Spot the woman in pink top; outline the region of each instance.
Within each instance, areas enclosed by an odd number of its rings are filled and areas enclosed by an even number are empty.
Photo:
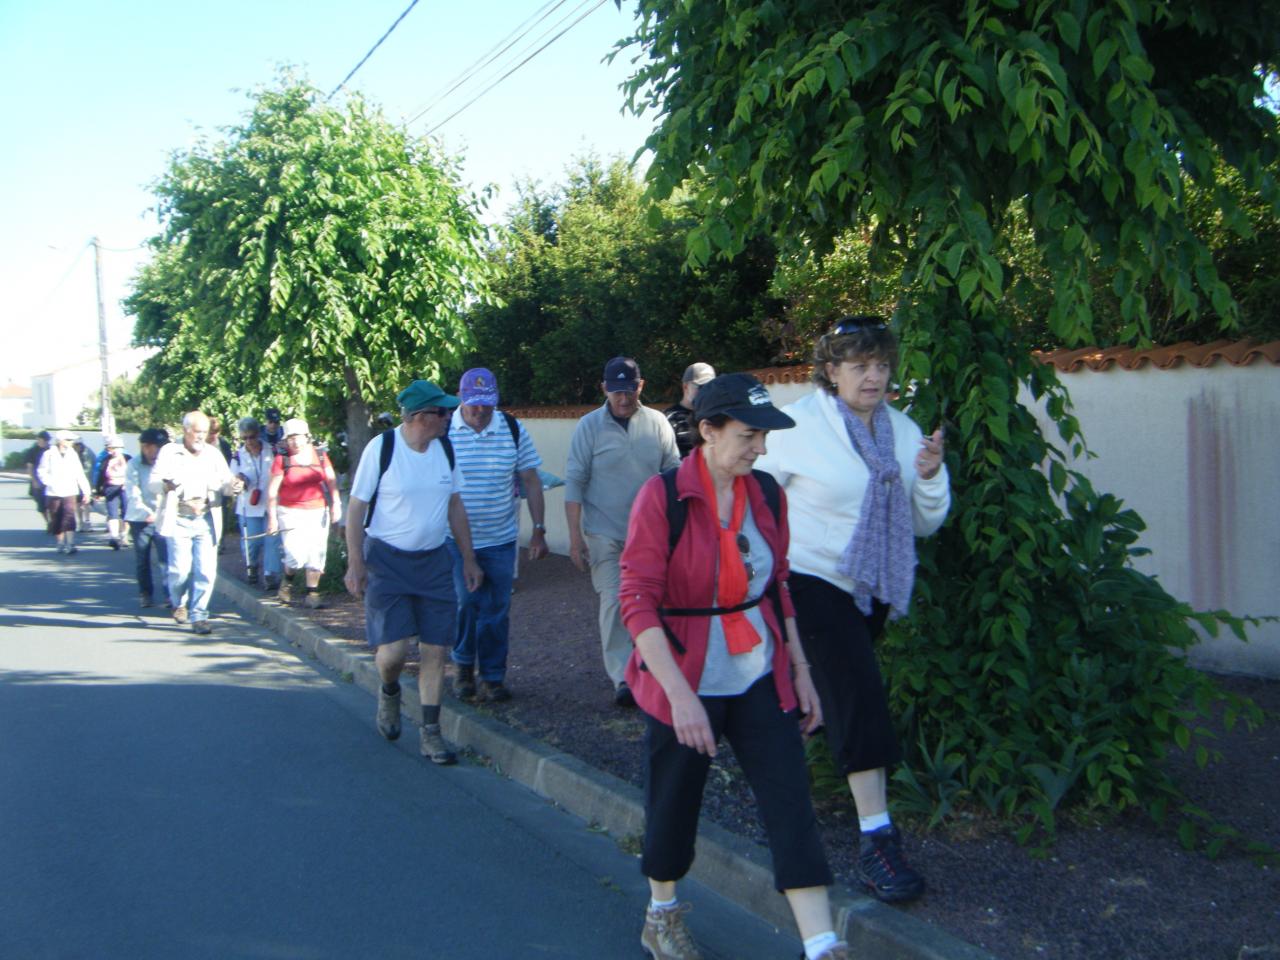
[[[341,505],[335,474],[328,457],[314,448],[306,421],[294,417],[284,424],[286,454],[275,457],[268,494],[267,530],[269,534],[280,533],[283,558],[283,575],[277,595],[281,602],[288,603],[291,597],[291,580],[298,569],[304,570],[307,590],[304,603],[312,609],[321,606],[317,589],[325,567],[330,526],[341,521]]]

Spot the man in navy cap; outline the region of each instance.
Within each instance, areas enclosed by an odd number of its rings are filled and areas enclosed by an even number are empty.
[[[429,381],[415,380],[396,396],[403,422],[366,445],[352,482],[347,521],[348,567],[344,582],[353,596],[365,598],[367,642],[373,647],[381,684],[376,720],[378,731],[389,741],[400,737],[401,677],[410,642],[417,641],[421,661],[418,684],[422,713],[420,752],[435,764],[455,764],[456,756],[443,739],[439,722],[445,663],[455,639],[457,600],[454,587],[453,562],[445,538],[451,533],[461,559],[464,589],[475,592],[484,579],[476,560],[466,511],[460,494],[466,484],[446,434],[452,413],[460,401]]]
[[[571,561],[582,571],[590,567],[593,585],[599,596],[599,626],[605,668],[615,688],[615,704],[634,707],[634,700],[623,676],[633,646],[629,634],[621,622],[618,595],[620,583],[619,558],[625,541],[632,502],[646,479],[681,462],[672,428],[663,414],[642,405],[640,398],[644,383],[635,359],[616,356],[605,365],[602,387],[607,402],[581,419],[574,430],[566,468],[565,509],[569,532]]]

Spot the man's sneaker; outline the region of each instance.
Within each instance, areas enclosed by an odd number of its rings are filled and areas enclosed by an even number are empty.
[[[303,604],[308,609],[319,609],[324,606],[324,602],[318,593],[308,590],[304,598]]]
[[[388,695],[380,686],[376,719],[377,729],[384,738],[391,741],[397,740],[401,733],[400,716],[401,694],[399,690],[394,694]]]
[[[117,551],[121,550],[121,543],[119,539],[115,538],[109,539],[109,544],[112,550]]]
[[[210,623],[206,620],[200,620],[192,623],[191,626],[194,633],[202,635],[207,635],[211,633],[212,629]]]
[[[276,594],[276,598],[280,603],[288,605],[291,601],[292,587],[290,580],[286,578],[280,581]]]
[[[142,593],[139,597],[139,604],[140,608],[148,608],[153,606],[152,596],[146,593]]]
[[[691,909],[687,902],[672,908],[663,910],[647,910],[641,938],[641,946],[655,960],[701,960],[701,956],[684,922],[683,916]]]
[[[448,765],[455,764],[457,759],[456,754],[448,747],[441,734],[440,724],[424,724],[420,731],[420,751],[423,756],[438,765]]]
[[[830,947],[818,956],[817,960],[849,960],[850,956],[849,948],[846,942],[841,941]]]
[[[175,622],[179,624],[184,624],[188,622],[188,611],[186,605],[180,605],[172,609],[172,616]]]
[[[501,681],[487,681],[482,679],[479,683],[477,697],[482,702],[496,703],[509,701],[512,695]]]
[[[619,684],[615,690],[614,698],[614,702],[616,706],[627,708],[631,708],[636,706],[636,702],[632,693],[625,681]]]
[[[457,664],[454,685],[454,694],[460,700],[469,701],[475,698],[477,693],[474,671],[474,666],[469,664]]]
[[[901,850],[901,836],[896,826],[891,824],[860,837],[860,848],[856,868],[857,877],[873,896],[884,902],[900,902],[914,899],[922,894],[925,885],[923,877],[908,865]]]

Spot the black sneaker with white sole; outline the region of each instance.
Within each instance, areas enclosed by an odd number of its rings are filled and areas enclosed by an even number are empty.
[[[901,835],[895,825],[890,825],[863,835],[859,842],[860,846],[856,869],[858,879],[871,895],[884,902],[903,902],[917,898],[923,893],[925,885],[924,878],[907,863],[901,849]]]

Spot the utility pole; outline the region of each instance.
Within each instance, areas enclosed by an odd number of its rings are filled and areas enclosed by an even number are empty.
[[[98,238],[94,236],[91,241],[94,248],[99,342],[99,353],[101,372],[101,404],[100,429],[104,435],[115,432],[114,416],[111,408],[107,334],[101,270],[101,250]]]

